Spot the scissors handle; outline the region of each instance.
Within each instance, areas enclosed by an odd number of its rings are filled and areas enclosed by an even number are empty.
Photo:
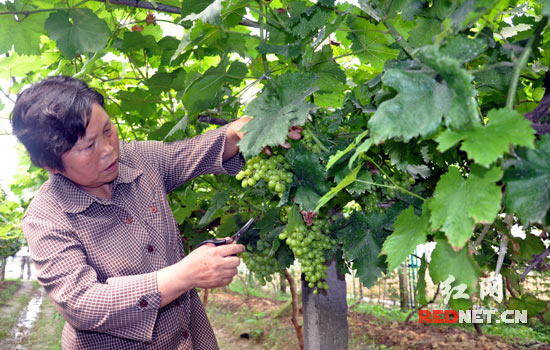
[[[205,244],[211,243],[217,246],[223,245],[228,243],[228,241],[224,239],[209,239],[202,242],[195,246],[195,250],[196,249]]]

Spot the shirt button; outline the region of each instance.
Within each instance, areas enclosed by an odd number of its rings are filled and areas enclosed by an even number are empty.
[[[184,339],[187,339],[189,336],[189,332],[188,330],[184,330],[182,336],[183,334]]]
[[[148,305],[148,304],[147,300],[143,299],[141,299],[139,303],[139,306],[143,308],[147,307]]]
[[[154,251],[154,247],[151,245],[147,245],[147,250],[150,254],[151,253]]]
[[[133,218],[132,217],[128,217],[127,219],[126,217],[126,222],[127,224],[131,224],[133,222]]]
[[[158,211],[156,207],[154,205],[152,208],[151,206],[151,211],[152,213],[156,213]]]

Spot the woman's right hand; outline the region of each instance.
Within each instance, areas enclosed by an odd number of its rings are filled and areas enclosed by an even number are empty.
[[[157,278],[158,288],[161,293],[162,300],[161,307],[171,302],[188,290],[195,288],[212,288],[224,286],[229,284],[237,273],[237,268],[240,263],[240,258],[234,255],[244,252],[245,248],[242,244],[228,244],[217,246],[213,244],[206,244],[193,251],[183,259],[177,263],[160,270],[157,273]]]

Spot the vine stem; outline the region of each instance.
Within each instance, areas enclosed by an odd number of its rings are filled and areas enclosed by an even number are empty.
[[[506,107],[512,109],[514,105],[515,96],[521,72],[527,64],[530,55],[536,42],[540,41],[541,34],[548,21],[548,17],[546,14],[537,25],[535,29],[533,34],[529,39],[524,49],[518,60],[513,72],[507,96]]]
[[[388,20],[384,18],[382,21],[384,25],[389,31],[391,35],[399,46],[400,46],[407,55],[409,58],[413,59],[415,58],[413,54],[412,55],[413,50],[408,43],[404,38],[397,30]]]
[[[399,186],[395,185],[391,186],[362,180],[356,179],[355,181],[367,184],[376,186],[383,187],[400,190],[401,191],[406,193],[423,201],[426,199],[418,195]]]
[[[318,144],[322,151],[327,152],[329,152],[329,149],[319,140],[315,134],[307,124],[306,127],[306,128],[309,132],[312,138],[315,142],[317,144]]]
[[[419,199],[420,199],[425,202],[425,198],[422,197],[410,191],[409,191],[402,187],[395,184],[389,175],[368,155],[364,154],[368,161],[375,165],[375,166],[390,182],[393,186],[384,185],[375,183],[370,183],[370,184],[378,186],[391,188],[399,190]],[[368,181],[360,180],[354,180],[356,181],[368,183]]]
[[[259,16],[258,20],[259,24],[259,29],[260,39],[261,43],[265,43],[264,26],[263,14],[264,10],[263,0],[258,0],[259,8]],[[265,76],[267,77],[269,74],[269,69],[266,56],[265,54],[261,54],[263,67],[264,67]]]

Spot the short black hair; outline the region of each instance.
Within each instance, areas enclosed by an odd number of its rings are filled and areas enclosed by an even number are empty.
[[[72,148],[79,138],[84,137],[90,118],[91,110],[94,103],[104,106],[104,97],[81,80],[67,76],[53,76],[36,83],[19,94],[10,118],[14,134],[29,152],[32,163],[37,166],[43,168],[47,167],[52,170],[65,171],[61,156]]]

